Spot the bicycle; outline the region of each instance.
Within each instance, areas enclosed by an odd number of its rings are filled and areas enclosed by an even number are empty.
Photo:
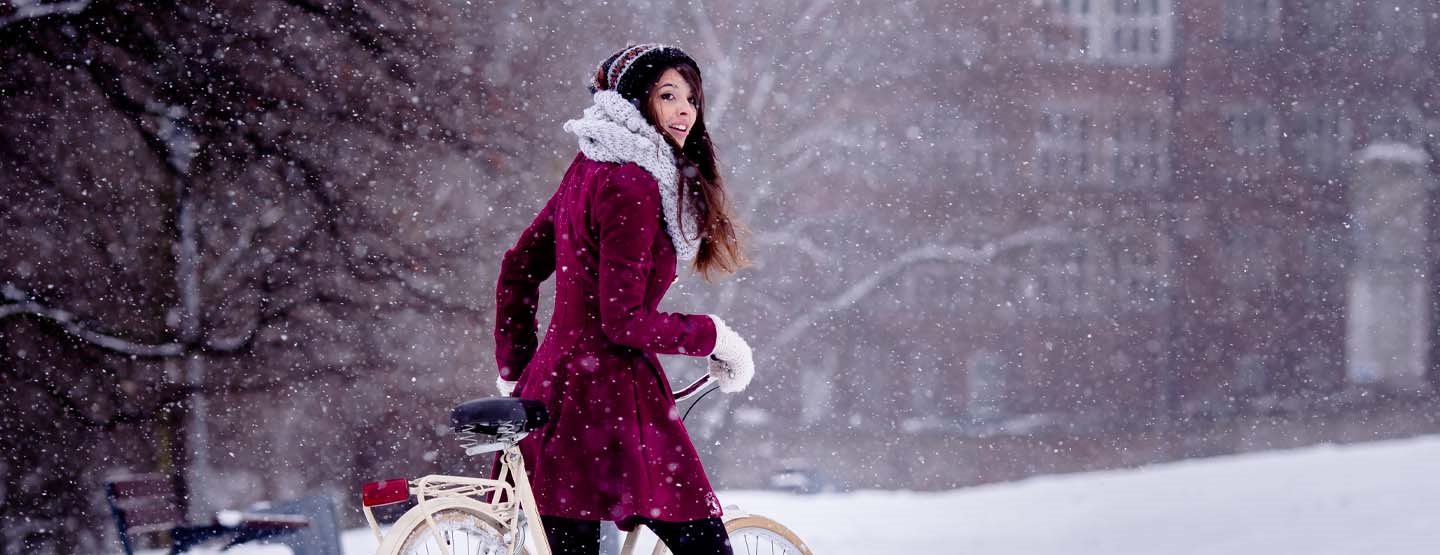
[[[468,457],[500,451],[500,471],[496,479],[440,475],[429,475],[413,480],[398,479],[367,483],[361,488],[364,514],[379,543],[377,555],[415,554],[462,555],[551,555],[517,442],[546,424],[548,417],[543,402],[506,397],[493,397],[469,401],[456,407],[451,414],[451,425]],[[788,528],[765,516],[743,512],[732,505],[725,510],[724,523],[735,553],[810,555],[810,549]],[[383,534],[371,508],[408,501],[413,495],[418,503],[404,514]],[[690,406],[716,388],[709,375],[705,375],[675,394],[677,406],[686,402]],[[642,529],[638,527],[626,536],[620,555],[633,555]],[[663,542],[657,542],[652,554],[662,555],[671,553]],[[534,551],[526,548],[527,538]]]

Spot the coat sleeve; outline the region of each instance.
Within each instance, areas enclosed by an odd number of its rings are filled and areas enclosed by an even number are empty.
[[[599,233],[599,305],[602,331],[611,342],[650,353],[706,356],[713,350],[715,342],[715,325],[709,316],[660,312],[646,309],[645,297],[653,264],[652,248],[657,234],[662,233],[660,200],[657,183],[652,176],[633,163],[623,165],[613,171],[599,189],[593,210]]]
[[[504,254],[500,267],[496,295],[496,316],[494,332],[495,352],[500,378],[511,381],[518,380],[525,367],[534,355],[538,342],[538,325],[536,319],[540,286],[555,270],[554,212],[558,193],[547,204],[520,236],[515,245]]]

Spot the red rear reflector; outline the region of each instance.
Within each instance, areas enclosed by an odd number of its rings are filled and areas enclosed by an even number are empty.
[[[362,502],[364,506],[371,507],[396,503],[408,500],[410,496],[408,479],[392,479],[382,481],[367,483],[362,486]]]

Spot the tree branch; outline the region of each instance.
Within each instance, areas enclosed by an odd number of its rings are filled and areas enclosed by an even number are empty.
[[[832,260],[832,256],[808,237],[801,235],[790,230],[757,233],[754,237],[754,242],[763,245],[780,245],[792,247],[804,253],[817,263],[826,263]]]
[[[1428,120],[1425,131],[1428,137],[1420,141],[1422,146],[1429,156],[1428,166],[1431,174],[1437,179],[1440,179],[1440,118]]]
[[[955,245],[925,245],[902,253],[873,273],[827,301],[817,305],[784,328],[766,345],[765,350],[774,350],[796,339],[809,327],[826,315],[851,307],[876,290],[878,286],[915,265],[928,262],[937,262],[967,264],[978,264],[990,261],[998,254],[1013,249],[1045,243],[1058,243],[1067,241],[1070,236],[1058,227],[1041,227],[1023,231],[977,248]]]
[[[217,284],[221,279],[227,276],[235,264],[242,256],[250,253],[253,238],[257,229],[262,225],[256,220],[247,220],[238,227],[238,235],[235,243],[228,246],[205,274],[203,282],[209,285]],[[261,218],[265,217],[262,212]]]
[[[353,278],[366,283],[392,283],[399,286],[400,290],[410,297],[429,307],[479,318],[484,317],[487,313],[481,308],[449,300],[434,287],[421,282],[403,270],[400,264],[386,257],[372,256],[372,260],[366,260],[364,266],[348,258],[346,263]]]
[[[418,86],[416,80],[404,65],[388,59],[392,48],[406,45],[406,36],[402,33],[387,29],[384,24],[367,12],[357,2],[348,2],[338,6],[332,2],[317,3],[307,0],[283,0],[288,4],[322,20],[333,28],[344,33],[378,61],[388,61],[386,68],[390,75],[408,87]]]
[[[76,0],[46,4],[42,3],[32,3],[28,1],[11,1],[11,5],[15,7],[15,11],[8,16],[0,17],[0,29],[19,22],[43,17],[56,14],[77,14],[84,10],[89,4],[91,0]]]
[[[52,321],[71,335],[94,346],[120,354],[150,357],[173,357],[182,355],[185,351],[184,345],[174,342],[158,344],[150,344],[138,343],[95,331],[89,326],[77,320],[76,316],[66,310],[48,307],[32,300],[24,293],[13,285],[7,284],[3,287],[4,304],[0,304],[0,319],[20,315],[31,315]]]
[[[701,2],[696,1],[689,4],[692,18],[700,35],[701,40],[713,61],[714,68],[710,70],[711,80],[717,85],[713,88],[718,92],[705,108],[707,125],[718,128],[725,115],[726,109],[736,88],[734,81],[734,62],[726,53],[715,26]]]
[[[359,378],[354,365],[323,365],[298,374],[287,374],[283,376],[232,384],[210,384],[197,387],[188,385],[184,389],[186,393],[199,392],[211,397],[227,394],[261,393],[290,388],[307,383],[321,381],[333,376],[337,376],[346,381],[353,381]]]
[[[86,408],[55,385],[55,380],[21,378],[26,382],[38,387],[59,404],[62,412],[72,415],[86,427],[108,431],[115,430],[119,425],[151,421],[168,404],[179,399],[171,395],[162,395],[161,400],[147,410],[118,410],[108,418],[101,419],[91,414]]]
[[[262,308],[259,314],[252,319],[242,332],[230,337],[207,337],[202,346],[206,353],[221,355],[235,355],[249,352],[254,345],[260,331],[275,324],[290,319],[299,308],[323,305],[347,305],[350,299],[320,291],[315,291],[308,295],[294,299],[275,309]]]

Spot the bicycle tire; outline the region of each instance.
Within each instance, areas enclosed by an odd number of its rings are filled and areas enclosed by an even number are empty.
[[[471,507],[450,504],[430,511],[437,530],[448,537],[451,555],[507,555],[512,552],[504,539],[504,528],[487,515]],[[431,527],[431,520],[424,519],[424,513],[420,512],[409,520],[404,530],[398,526],[386,535],[395,535],[399,540],[398,545],[388,552],[398,555],[440,555],[444,552],[439,547],[440,536]],[[522,548],[521,553],[529,554],[528,550]],[[418,506],[411,511],[422,511]],[[396,525],[407,520],[403,517]]]
[[[726,530],[729,535],[732,549],[736,555],[811,555],[811,550],[794,532],[778,522],[766,517],[752,514],[739,517],[725,521]],[[671,551],[658,538],[652,555],[671,555]]]

